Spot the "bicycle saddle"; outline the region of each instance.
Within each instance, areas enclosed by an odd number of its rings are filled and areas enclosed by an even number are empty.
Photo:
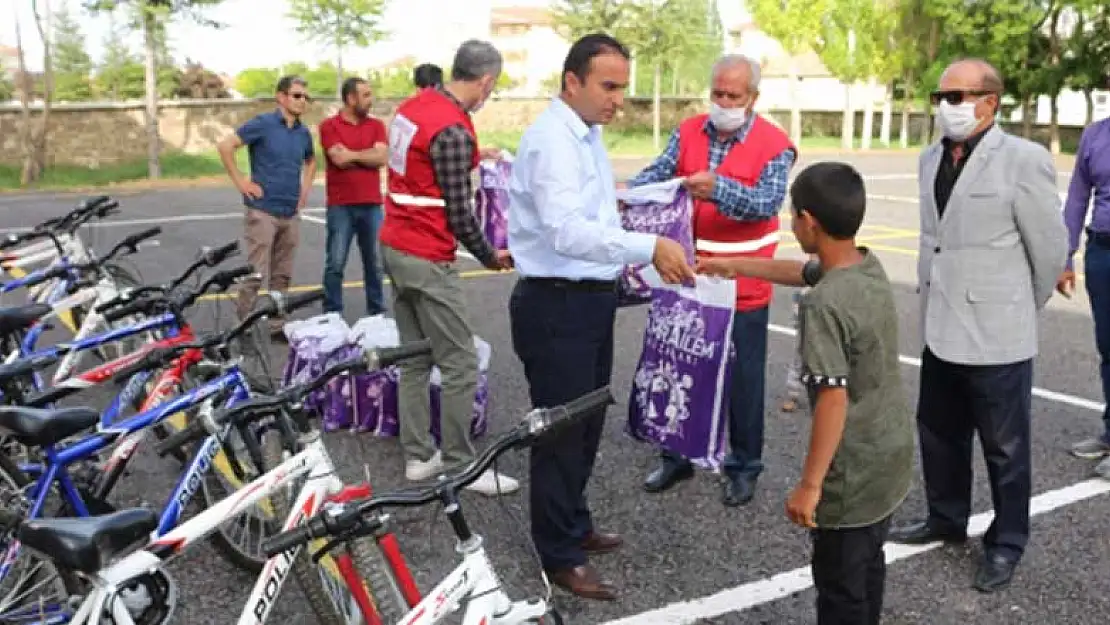
[[[25,445],[34,447],[54,444],[70,436],[93,426],[100,420],[100,413],[94,409],[83,407],[52,409],[41,409],[18,406],[0,406],[0,430],[9,433],[19,442]]]
[[[24,521],[18,532],[18,539],[27,547],[43,554],[62,567],[86,573],[93,573],[101,569],[116,556],[139,543],[145,543],[151,533],[157,526],[158,518],[154,511],[141,508],[133,508],[98,516],[86,517],[31,519]]]
[[[37,303],[23,306],[0,308],[0,334],[9,334],[23,330],[29,327],[52,310],[50,305],[43,303]]]

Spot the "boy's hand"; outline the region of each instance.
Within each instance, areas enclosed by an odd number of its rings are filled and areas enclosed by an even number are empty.
[[[816,528],[815,517],[816,508],[820,500],[821,492],[819,488],[799,483],[791,493],[786,503],[786,515],[794,523],[804,528]]]
[[[731,267],[728,259],[718,258],[711,258],[699,256],[696,259],[695,269],[697,273],[711,276],[727,278],[734,278],[736,274],[735,270]]]

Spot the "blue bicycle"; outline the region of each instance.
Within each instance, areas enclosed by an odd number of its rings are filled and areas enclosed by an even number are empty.
[[[113,510],[106,501],[85,499],[67,470],[69,466],[88,458],[134,434],[163,421],[173,414],[200,407],[195,419],[207,419],[215,407],[228,406],[251,397],[252,389],[234,359],[229,359],[228,344],[261,319],[290,313],[322,299],[321,291],[284,298],[276,293],[263,300],[263,304],[231,330],[211,335],[194,342],[152,350],[131,365],[117,372],[117,379],[125,380],[138,373],[156,370],[192,351],[204,352],[223,373],[155,407],[114,423],[111,427],[62,446],[64,440],[96,425],[102,416],[94,409],[80,408],[46,410],[14,406],[0,407],[0,426],[22,444],[40,449],[46,462],[37,466],[16,466],[5,456],[0,454],[0,482],[16,486],[15,495],[2,505],[7,514],[25,518],[41,518],[49,495],[58,493],[63,503],[63,516],[87,516]],[[156,532],[159,537],[174,528],[182,518],[185,509],[207,477],[221,451],[245,483],[267,471],[260,444],[262,433],[270,424],[263,424],[262,428],[254,430],[217,429],[203,441],[163,507]],[[50,366],[57,356],[37,356],[0,366],[0,384]],[[21,545],[7,534],[0,566],[0,586],[17,567]],[[10,600],[0,607],[0,623],[38,615],[43,603],[20,607]],[[76,595],[81,584],[69,571],[56,570],[60,597]],[[280,530],[281,517],[264,513],[255,523],[263,531],[258,540]],[[241,454],[230,448],[233,439],[243,445],[252,466],[242,467]],[[227,520],[233,523],[242,517]]]

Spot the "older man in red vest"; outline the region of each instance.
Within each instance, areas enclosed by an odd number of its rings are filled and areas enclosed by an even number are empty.
[[[626,183],[631,187],[681,177],[694,199],[694,233],[698,255],[773,257],[779,239],[779,212],[786,194],[789,173],[798,152],[783,130],[752,111],[759,94],[760,67],[756,61],[742,55],[725,55],[714,64],[711,76],[711,112],[684,120],[670,138],[667,148],[651,165]],[[737,278],[737,295],[732,339],[736,352],[729,395],[729,427],[730,453],[725,462],[722,502],[731,507],[751,501],[762,466],[767,338],[772,285],[764,280]],[[694,474],[689,460],[665,451],[658,467],[649,474],[643,487],[650,492],[661,492]]]
[[[469,434],[478,377],[478,360],[456,259],[456,247],[461,243],[485,268],[506,270],[512,266],[508,251],[494,249],[484,236],[472,209],[471,173],[479,163],[480,151],[471,117],[490,97],[501,71],[502,55],[488,42],[468,40],[457,50],[448,84],[422,89],[399,106],[388,129],[388,191],[380,237],[382,262],[392,284],[394,314],[401,343],[429,339],[432,355],[401,362],[399,387],[400,441],[406,460],[405,476],[414,482],[432,478],[447,467],[470,463],[476,455]],[[438,450],[430,433],[430,401],[428,386],[433,364],[441,371],[440,418],[441,445]],[[492,496],[518,490],[517,480],[490,470],[467,488]]]

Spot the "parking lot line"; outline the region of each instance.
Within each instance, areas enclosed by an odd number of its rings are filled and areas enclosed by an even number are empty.
[[[1035,396],[1050,401],[1061,403],[1101,413],[1106,408],[1105,404],[1088,399],[1064,393],[1049,390],[1034,386],[1032,393]],[[780,334],[796,337],[797,333],[795,329],[775,324],[769,324],[769,330]],[[899,354],[899,361],[904,364],[916,367],[921,367],[921,359]]]
[[[805,566],[731,588],[701,598],[673,603],[657,609],[606,622],[601,625],[686,625],[725,614],[742,612],[767,603],[789,597],[812,587],[813,583],[810,566]],[[1045,492],[1030,498],[1030,517],[1041,516],[1060,509],[1110,492],[1110,480],[1090,479],[1073,485]],[[916,546],[899,545],[887,542],[884,546],[885,560],[888,564],[937,549],[944,543],[937,542]],[[968,531],[969,537],[978,537],[985,533],[993,517],[993,510],[973,515],[969,521]]]
[[[459,272],[459,277],[467,279],[497,275],[506,275],[512,272],[500,272],[482,269]],[[232,293],[211,293],[199,297],[197,301],[210,301],[225,300],[237,297]],[[287,291],[295,293],[318,290],[322,288],[319,284],[292,285]],[[341,284],[344,289],[362,288],[364,285],[364,281],[359,280],[357,281],[346,281]],[[389,284],[390,280],[387,277],[383,279],[383,284]],[[260,289],[259,293],[264,294],[269,291]]]

